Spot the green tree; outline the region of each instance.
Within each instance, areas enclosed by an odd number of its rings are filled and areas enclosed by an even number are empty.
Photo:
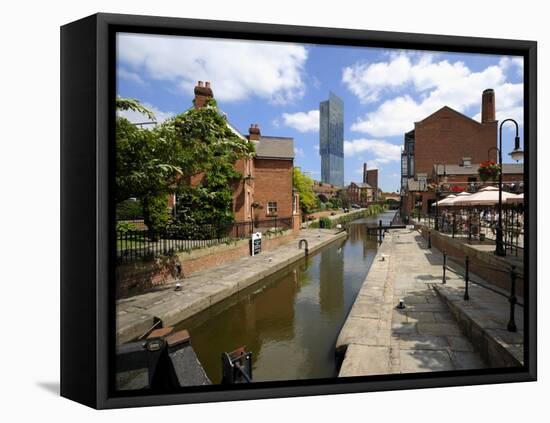
[[[293,167],[293,184],[294,188],[298,191],[299,195],[299,199],[301,211],[305,214],[308,214],[313,212],[319,207],[320,201],[313,190],[313,179],[307,176],[301,172],[299,168]]]
[[[178,157],[174,152],[177,146],[171,139],[160,137],[156,129],[145,129],[138,127],[125,118],[118,116],[116,122],[116,200],[118,205],[131,197],[139,198],[142,208],[144,220],[151,232],[156,232],[166,226],[169,218],[169,213],[167,205],[167,196],[173,183],[182,172]],[[137,100],[117,97],[116,106],[118,110],[132,110],[146,115],[151,121],[155,119],[153,112],[140,104]]]
[[[329,206],[334,209],[337,209],[342,207],[342,202],[340,198],[336,197],[331,197],[328,201]]]
[[[342,207],[346,208],[350,208],[351,204],[349,197],[348,192],[346,188],[342,188],[338,193],[338,197],[341,201]]]
[[[116,198],[119,203],[131,197],[139,198],[143,206],[144,219],[150,230],[159,229],[166,226],[168,221],[167,194],[174,192],[178,193],[178,219],[198,224],[209,223],[225,223],[234,219],[232,211],[232,185],[242,176],[234,169],[234,163],[239,159],[252,157],[254,153],[253,145],[235,134],[228,126],[226,120],[217,108],[214,100],[210,100],[205,107],[198,109],[193,108],[151,129],[144,129],[137,127],[121,116],[117,118],[116,131],[116,186]],[[154,114],[136,100],[132,99],[117,98],[117,109],[122,110],[131,110],[139,112],[154,120]],[[191,176],[204,175],[197,186],[190,186]]]
[[[233,188],[243,175],[235,169],[235,162],[241,159],[251,159],[255,153],[253,144],[235,134],[228,125],[226,119],[220,112],[214,100],[209,100],[204,107],[191,109],[160,126],[157,130],[161,138],[173,140],[177,149],[178,163],[182,170],[182,175],[175,190],[177,194],[177,219],[180,224],[192,224],[197,225],[212,224],[223,226],[234,221],[233,204]],[[200,183],[192,185],[188,182],[192,176],[198,177]]]

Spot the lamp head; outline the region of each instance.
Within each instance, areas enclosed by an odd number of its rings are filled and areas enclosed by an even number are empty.
[[[524,159],[524,153],[520,146],[520,140],[519,136],[515,136],[515,146],[514,150],[510,153],[511,158],[517,162]]]

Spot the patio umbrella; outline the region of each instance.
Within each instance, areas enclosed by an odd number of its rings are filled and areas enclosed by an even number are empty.
[[[452,194],[443,199],[438,201],[438,202],[432,204],[432,206],[436,206],[450,205],[450,204],[455,197],[456,199],[456,195]]]
[[[471,194],[465,191],[458,193],[454,198],[453,198],[446,203],[445,205],[448,206],[454,206],[458,205],[457,203],[466,197],[469,197]]]
[[[511,198],[507,198],[506,202],[509,203],[523,203],[524,201],[524,195],[523,193],[521,194],[515,196],[517,197]]]
[[[493,186],[488,186],[475,193],[459,199],[458,197],[453,201],[453,205],[465,206],[484,205],[494,205],[498,203],[499,195],[499,189]],[[516,198],[516,195],[508,192],[502,191],[502,199],[504,203],[510,198]]]

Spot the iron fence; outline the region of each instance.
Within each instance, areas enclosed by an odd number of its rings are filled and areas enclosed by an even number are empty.
[[[492,208],[475,207],[477,208],[445,209],[438,213],[437,218],[434,214],[426,215],[420,215],[418,221],[426,226],[430,229],[435,229],[437,220],[437,227],[439,232],[449,234],[454,238],[467,238],[468,242],[477,241],[496,241],[496,233],[498,221],[498,216]],[[507,252],[516,256],[523,255],[524,239],[524,232],[523,209],[516,207],[505,206],[503,209],[503,244]]]
[[[514,264],[509,269],[497,268],[492,266],[477,264],[476,265],[485,267],[493,271],[498,272],[508,273],[510,278],[510,292],[506,293],[502,291],[473,278],[470,272],[470,261],[469,256],[465,256],[463,270],[461,269],[457,259],[450,258],[445,250],[443,252],[443,261],[442,284],[446,284],[447,278],[447,271],[451,272],[463,279],[465,283],[464,295],[463,296],[464,301],[470,301],[470,284],[474,284],[480,287],[490,291],[500,296],[507,298],[510,306],[509,313],[509,318],[507,326],[507,330],[511,332],[517,332],[517,326],[515,320],[515,306],[525,307],[523,303],[519,302],[516,293],[516,286],[517,280],[523,277],[517,272]],[[450,261],[457,263],[452,267],[448,265]]]
[[[168,256],[180,252],[209,247],[235,240],[247,238],[254,232],[272,233],[292,229],[292,217],[284,218],[275,217],[271,219],[258,220],[251,222],[236,222],[225,225],[174,225],[158,231],[152,231],[146,228],[138,228],[130,230],[118,230],[116,234],[116,245],[117,261],[122,262],[130,262],[162,256]]]

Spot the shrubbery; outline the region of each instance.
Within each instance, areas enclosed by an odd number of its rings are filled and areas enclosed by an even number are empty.
[[[116,216],[117,220],[136,220],[143,219],[143,210],[141,202],[137,199],[129,199],[121,202],[116,205]]]

